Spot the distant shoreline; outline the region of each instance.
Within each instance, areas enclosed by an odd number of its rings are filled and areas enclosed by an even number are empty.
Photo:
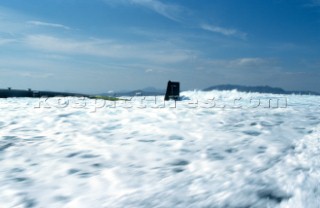
[[[7,89],[0,89],[0,98],[20,97],[38,98],[43,97],[55,97],[60,96],[64,97],[68,96],[79,97],[89,97],[89,95],[77,93],[58,92],[48,91],[39,91],[28,89],[29,90],[25,90],[13,89],[9,88]]]

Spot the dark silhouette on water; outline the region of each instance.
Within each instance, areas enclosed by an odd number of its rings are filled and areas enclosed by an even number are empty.
[[[167,101],[171,99],[176,100],[178,100],[180,95],[180,83],[178,82],[174,82],[168,81],[165,97],[165,101]]]
[[[69,96],[76,97],[91,97],[88,95],[77,93],[58,92],[46,91],[37,91],[29,89],[27,90],[18,90],[9,88],[7,89],[0,89],[0,98],[20,97],[22,97],[39,98],[42,97],[54,97],[58,96],[65,97]]]

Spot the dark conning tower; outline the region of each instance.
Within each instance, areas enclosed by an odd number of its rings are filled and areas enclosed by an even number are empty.
[[[176,100],[179,98],[180,90],[180,83],[178,82],[174,82],[168,81],[165,97],[165,101],[167,101],[171,99]]]

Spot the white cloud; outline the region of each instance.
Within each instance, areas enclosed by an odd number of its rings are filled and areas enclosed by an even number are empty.
[[[161,42],[140,43],[133,44],[123,43],[113,40],[103,39],[93,39],[79,40],[63,38],[59,38],[47,35],[28,35],[24,41],[26,45],[34,49],[57,53],[61,53],[73,55],[87,55],[121,59],[131,59],[162,63],[175,63],[188,60],[194,56],[194,52],[187,50],[181,49],[175,45]]]
[[[23,32],[26,28],[25,27],[25,22],[23,21],[25,17],[25,16],[15,11],[0,6],[0,32],[3,34],[11,35]]]
[[[181,14],[184,10],[184,8],[178,5],[176,5],[164,3],[159,0],[104,0],[104,2],[105,2],[112,5],[121,4],[126,5],[124,4],[136,5],[144,7],[154,11],[155,12],[165,17],[174,21],[179,22],[181,21]]]
[[[154,71],[153,69],[149,68],[145,70],[146,73],[150,73]]]
[[[179,16],[182,10],[183,10],[182,7],[176,5],[166,4],[160,1],[156,0],[130,0],[131,3],[140,5],[148,8],[152,10],[165,17],[175,21],[180,21],[180,16]]]
[[[64,29],[69,30],[70,28],[64,25],[60,24],[50,23],[38,21],[29,21],[26,23],[37,26],[51,27]]]
[[[21,72],[23,73],[19,73],[18,75],[23,77],[32,78],[39,78],[44,79],[49,78],[55,76],[51,73],[42,73],[36,72],[38,73],[26,72]]]
[[[247,35],[246,33],[233,29],[206,24],[199,24],[198,19],[192,16],[190,11],[186,8],[179,5],[176,5],[165,3],[159,0],[104,0],[105,2],[113,4],[121,3],[122,4],[130,4],[139,5],[148,8],[161,15],[176,22],[178,22],[199,27],[202,29],[227,36],[234,36],[242,39],[246,39]]]
[[[212,25],[206,24],[202,24],[200,27],[205,30],[216,33],[219,33],[226,36],[233,36],[238,37],[244,39],[246,38],[247,34],[242,32],[235,29],[225,28]]]
[[[312,4],[315,6],[320,6],[320,0],[312,0]]]
[[[38,72],[25,71],[14,69],[16,68],[0,68],[0,71],[2,75],[11,76],[15,76],[31,78],[44,79],[49,78],[54,76],[54,74],[52,73],[38,71]]]
[[[1,38],[0,39],[0,45],[3,45],[15,42],[18,40],[15,39]]]
[[[320,7],[320,0],[310,0],[306,2],[302,5],[305,7]]]
[[[262,58],[241,58],[239,59],[233,60],[229,63],[231,63],[231,65],[243,67],[241,66],[258,66],[260,65],[269,64],[270,61]]]
[[[212,66],[222,68],[230,68],[234,69],[243,68],[257,68],[274,66],[276,62],[274,59],[261,58],[257,57],[246,57],[242,58],[227,60],[214,60],[207,62]]]
[[[108,50],[103,50],[99,46],[100,44],[96,41],[90,40],[92,41],[75,41],[71,39],[56,38],[56,37],[48,35],[30,35],[26,37],[25,42],[27,45],[33,48],[47,51],[58,52],[77,54],[99,55],[102,56],[110,56],[114,55],[112,53],[108,53]]]

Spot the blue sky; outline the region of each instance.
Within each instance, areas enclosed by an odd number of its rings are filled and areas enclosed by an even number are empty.
[[[183,89],[201,89],[212,85],[223,84],[266,85],[281,87],[290,90],[311,90],[320,92],[320,0],[314,0],[177,0],[10,0],[0,0],[0,88],[8,87],[71,91],[94,93],[126,89],[136,89],[152,86],[164,89],[168,80],[180,81]]]

